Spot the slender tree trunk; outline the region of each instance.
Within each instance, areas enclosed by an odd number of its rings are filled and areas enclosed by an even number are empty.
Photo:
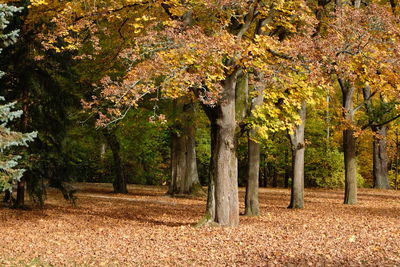
[[[388,170],[387,142],[387,138],[388,126],[382,126],[380,127],[372,127],[375,134],[373,142],[373,170],[374,184],[374,188],[383,189],[389,189]]]
[[[260,144],[252,140],[251,137],[255,135],[255,131],[256,130],[252,129],[248,132],[250,136],[248,142],[248,164],[247,181],[245,199],[245,215],[250,216],[259,216],[259,202],[258,195],[259,183],[260,155]]]
[[[259,216],[259,201],[258,196],[259,184],[260,162],[260,144],[253,140],[256,134],[256,129],[253,128],[249,130],[248,143],[248,160],[247,179],[245,199],[245,215],[250,216]],[[263,90],[259,88],[254,90],[257,94],[254,98],[251,105],[250,110],[250,116],[254,116],[252,114],[258,106],[262,104],[264,95],[263,94]]]
[[[389,189],[388,170],[387,142],[388,125],[374,126],[374,122],[372,118],[374,113],[374,107],[371,100],[371,90],[369,86],[365,86],[363,89],[363,93],[365,104],[366,109],[368,114],[370,118],[369,123],[371,125],[371,129],[374,134],[373,147],[373,168],[374,188],[383,189]],[[382,96],[381,98],[382,103],[384,103]]]
[[[292,146],[292,150],[293,164],[293,175],[291,191],[291,199],[290,203],[288,207],[294,209],[300,208],[300,209],[304,207],[304,158],[305,146],[304,139],[306,116],[306,104],[304,101],[299,112],[300,117],[302,121],[301,124],[295,127],[293,134],[290,134],[290,138]]]
[[[28,132],[29,120],[29,91],[28,86],[27,86],[23,88],[22,97],[22,102],[23,104],[22,109],[23,113],[21,123],[21,132]],[[25,208],[25,192],[26,182],[28,178],[29,180],[28,172],[30,171],[25,171],[19,182],[17,184],[17,198],[15,204],[15,208],[21,209],[20,208]],[[23,84],[26,84],[30,77],[25,75]]]
[[[268,167],[267,154],[264,154],[263,159],[263,175],[264,173],[263,182],[263,187],[267,188],[268,184]]]
[[[354,135],[354,131],[349,125],[348,128],[343,131],[343,150],[344,154],[345,176],[345,191],[344,204],[357,204],[357,182],[356,175],[357,171],[356,158],[356,140]],[[342,91],[343,99],[343,116],[346,121],[350,124],[354,123],[354,111],[353,104],[354,88],[350,84],[339,79],[339,83],[341,87]]]
[[[223,94],[220,104],[213,108],[205,107],[205,111],[209,118],[211,123],[212,155],[211,174],[213,182],[209,185],[209,193],[214,195],[209,196],[205,219],[209,219],[205,222],[199,222],[199,224],[211,223],[215,223],[221,226],[237,226],[239,223],[239,200],[238,193],[236,143],[235,97],[235,93],[237,77],[236,71],[225,79]]]
[[[124,194],[128,193],[127,186],[124,175],[122,169],[121,159],[120,154],[120,145],[116,135],[114,129],[104,129],[104,135],[111,150],[113,155],[113,169],[115,177],[113,183],[114,194],[115,193],[120,193]]]
[[[272,166],[272,171],[271,169],[272,177],[272,186],[273,188],[277,188],[278,186],[278,174],[277,170],[275,166]]]
[[[198,174],[196,158],[195,141],[194,111],[194,107],[192,103],[186,103],[185,99],[179,99],[174,101],[174,109],[177,117],[175,127],[180,132],[174,132],[172,135],[171,160],[172,177],[168,192],[169,195],[182,194],[192,194],[200,184]]]
[[[17,197],[15,205],[15,208],[19,208],[17,209],[24,208],[25,206],[25,201],[24,203],[25,197],[25,191],[26,179],[24,174],[25,177],[20,179],[22,180],[18,182],[17,187]]]

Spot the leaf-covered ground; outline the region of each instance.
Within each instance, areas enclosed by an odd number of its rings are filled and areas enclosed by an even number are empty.
[[[165,187],[156,187],[130,186],[128,195],[110,195],[111,185],[97,184],[80,184],[78,207],[73,207],[63,200],[61,194],[51,190],[44,210],[18,211],[0,207],[0,266],[40,265],[69,266],[242,266],[297,265],[355,265],[400,266],[400,192],[365,189],[359,191],[359,204],[354,206],[346,206],[342,204],[342,190],[306,190],[306,208],[302,210],[288,210],[289,189],[260,189],[261,216],[255,218],[241,217],[241,225],[236,228],[194,228],[193,225],[202,217],[205,206],[205,198],[171,198],[164,196]],[[240,197],[243,201],[243,189]]]

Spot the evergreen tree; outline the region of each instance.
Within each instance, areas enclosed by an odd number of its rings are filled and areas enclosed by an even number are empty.
[[[10,148],[16,146],[27,146],[27,142],[33,140],[37,134],[36,132],[24,133],[13,131],[9,129],[7,124],[22,115],[22,111],[13,109],[17,102],[11,102],[13,103],[0,104],[0,192],[7,190],[11,191],[13,184],[21,179],[24,170],[16,168],[20,155],[14,155],[9,152]],[[8,25],[8,20],[6,20],[21,9],[11,6],[0,4],[0,34],[1,46],[5,47],[15,43],[18,35],[18,30],[11,31],[7,33],[4,32]],[[4,97],[0,96],[0,101],[5,101]],[[5,74],[0,71],[0,78]]]

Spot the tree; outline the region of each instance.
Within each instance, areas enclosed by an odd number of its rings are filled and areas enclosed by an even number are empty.
[[[7,191],[11,192],[13,183],[18,183],[18,188],[23,187],[24,191],[24,184],[20,181],[25,170],[14,168],[16,167],[21,156],[10,153],[9,152],[10,147],[17,146],[28,146],[27,141],[32,141],[37,136],[37,132],[25,133],[16,132],[11,130],[7,127],[7,124],[22,115],[22,111],[15,111],[14,108],[16,104],[15,102],[11,103],[0,105],[0,182],[0,191]],[[22,10],[13,6],[8,6],[4,4],[0,4],[0,38],[3,42],[3,47],[15,43],[18,35],[18,30],[11,31],[6,33],[5,31],[8,25],[8,19],[16,12]],[[23,199],[16,202],[18,208],[23,206]],[[4,97],[0,97],[0,101],[4,101]],[[0,79],[3,74],[4,73],[0,73]]]
[[[171,170],[172,168],[171,182],[169,187],[168,194],[172,196],[176,194],[191,194],[198,190],[200,185],[197,167],[195,137],[196,133],[195,118],[195,108],[194,103],[184,98],[179,98],[173,101],[173,125],[171,136]]]
[[[52,21],[51,32],[43,43],[50,49],[80,51],[79,57],[88,57],[102,52],[101,44],[110,36],[120,35],[122,41],[116,56],[128,66],[122,75],[102,78],[102,99],[113,102],[116,110],[124,110],[135,105],[146,95],[159,90],[164,98],[178,98],[184,96],[197,99],[202,104],[210,121],[212,146],[211,182],[209,200],[206,221],[225,226],[236,226],[239,221],[239,209],[237,183],[237,168],[236,145],[237,141],[236,92],[239,78],[248,74],[251,81],[256,76],[262,77],[258,83],[265,89],[268,81],[285,76],[285,71],[304,65],[305,53],[303,57],[298,56],[307,50],[314,22],[313,15],[303,0],[283,1],[200,1],[179,1],[172,0],[152,2],[134,1],[123,4],[114,3],[110,4],[106,1],[97,1],[88,6],[76,1],[66,3]],[[273,34],[260,35],[255,30],[260,27],[266,29]],[[110,120],[105,116],[101,116],[104,121]],[[290,83],[291,77],[286,81]]]
[[[289,208],[300,208],[300,209],[304,207],[304,163],[305,141],[304,136],[305,132],[306,114],[306,104],[303,100],[299,114],[301,119],[301,123],[295,127],[292,133],[289,133],[289,135],[292,147],[292,164],[293,174],[291,192],[291,198]]]
[[[395,73],[399,66],[399,52],[395,49],[399,35],[399,30],[396,19],[388,7],[372,4],[359,9],[359,3],[357,0],[354,7],[350,6],[337,7],[336,12],[333,16],[333,20],[317,40],[318,50],[321,55],[320,59],[328,77],[334,77],[342,93],[343,139],[343,147],[345,167],[345,204],[355,204],[357,200],[356,159],[356,137],[361,127],[356,121],[356,112],[364,106],[364,102],[355,103],[357,92],[361,92],[365,86],[370,86],[377,92],[384,91],[394,95],[398,91],[396,86],[398,77]],[[371,96],[380,94],[373,93]]]

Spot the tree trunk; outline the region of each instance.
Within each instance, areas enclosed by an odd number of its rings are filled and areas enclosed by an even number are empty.
[[[248,166],[247,181],[245,199],[245,215],[250,216],[259,216],[259,204],[258,195],[259,183],[260,149],[260,144],[252,140],[251,136],[254,136],[255,129],[251,129],[249,133],[250,136],[248,141]]]
[[[259,201],[258,196],[259,184],[260,162],[260,144],[253,140],[256,134],[256,129],[249,129],[248,146],[248,154],[247,179],[245,199],[245,215],[250,216],[259,216]],[[250,116],[254,116],[252,114],[258,106],[262,104],[263,100],[263,89],[255,89],[257,94],[253,100],[250,109]]]
[[[196,158],[195,141],[194,111],[194,107],[192,103],[187,104],[184,99],[179,99],[174,101],[174,109],[177,116],[175,127],[179,132],[172,133],[171,161],[172,177],[169,189],[168,194],[172,196],[176,194],[189,194],[194,193],[195,189],[199,187],[200,184],[198,174]]]
[[[21,132],[28,132],[29,120],[29,105],[30,101],[29,96],[29,91],[28,86],[24,86],[23,88],[24,88],[22,92],[22,101],[23,105],[22,108],[23,114],[22,112],[21,127]],[[28,175],[28,171],[25,171],[19,182],[17,184],[17,198],[15,204],[15,208],[19,209],[23,209],[25,206],[25,188],[27,179],[29,179]],[[23,84],[27,84],[26,83],[29,79],[29,77],[25,75]]]
[[[263,187],[267,188],[268,184],[268,177],[269,173],[268,169],[269,171],[268,165],[267,154],[265,153],[263,157],[263,168],[262,166],[263,170]]]
[[[379,127],[372,127],[372,129],[375,134],[373,142],[373,170],[374,184],[374,188],[383,189],[389,189],[388,170],[387,142],[387,138],[388,126],[383,126]]]
[[[113,183],[114,194],[115,193],[120,193],[124,194],[128,193],[127,186],[124,175],[122,170],[120,152],[120,145],[116,135],[114,129],[110,129],[106,128],[108,129],[104,129],[104,135],[111,150],[113,155],[113,169],[115,177]]]
[[[224,82],[223,96],[218,105],[213,108],[205,107],[205,110],[211,122],[212,156],[211,172],[212,180],[209,190],[210,194],[215,193],[207,198],[215,203],[209,203],[212,207],[208,207],[205,218],[209,220],[205,223],[211,222],[223,226],[237,226],[239,223],[239,200],[238,193],[236,143],[235,97],[235,93],[237,77],[237,71],[226,78]],[[215,211],[213,214],[209,211]]]
[[[289,146],[288,149],[285,150],[285,160],[286,166],[285,166],[284,183],[284,187],[287,188],[289,187],[289,178],[291,177],[292,173],[291,169],[291,164],[289,164]]]
[[[290,204],[288,208],[296,209],[298,208],[300,209],[304,207],[304,160],[305,146],[304,139],[306,116],[306,104],[304,101],[299,112],[300,117],[302,121],[300,125],[296,126],[293,133],[293,134],[289,134],[292,146],[293,167],[293,176],[291,190],[291,199]]]
[[[389,189],[388,172],[388,167],[387,144],[387,139],[388,125],[384,125],[376,126],[373,119],[374,115],[374,107],[372,103],[371,96],[371,90],[369,86],[365,86],[363,89],[363,94],[367,113],[369,116],[369,124],[371,125],[371,129],[374,134],[373,147],[373,170],[374,188],[383,189]],[[381,98],[381,103],[385,103],[382,97]]]
[[[357,171],[356,158],[356,140],[354,135],[354,131],[349,124],[348,128],[343,131],[343,150],[344,154],[345,176],[345,191],[344,204],[357,204],[357,182],[356,175]],[[354,123],[354,113],[353,102],[354,88],[350,84],[339,79],[339,83],[341,87],[342,91],[343,99],[343,116],[347,123],[350,124]]]

